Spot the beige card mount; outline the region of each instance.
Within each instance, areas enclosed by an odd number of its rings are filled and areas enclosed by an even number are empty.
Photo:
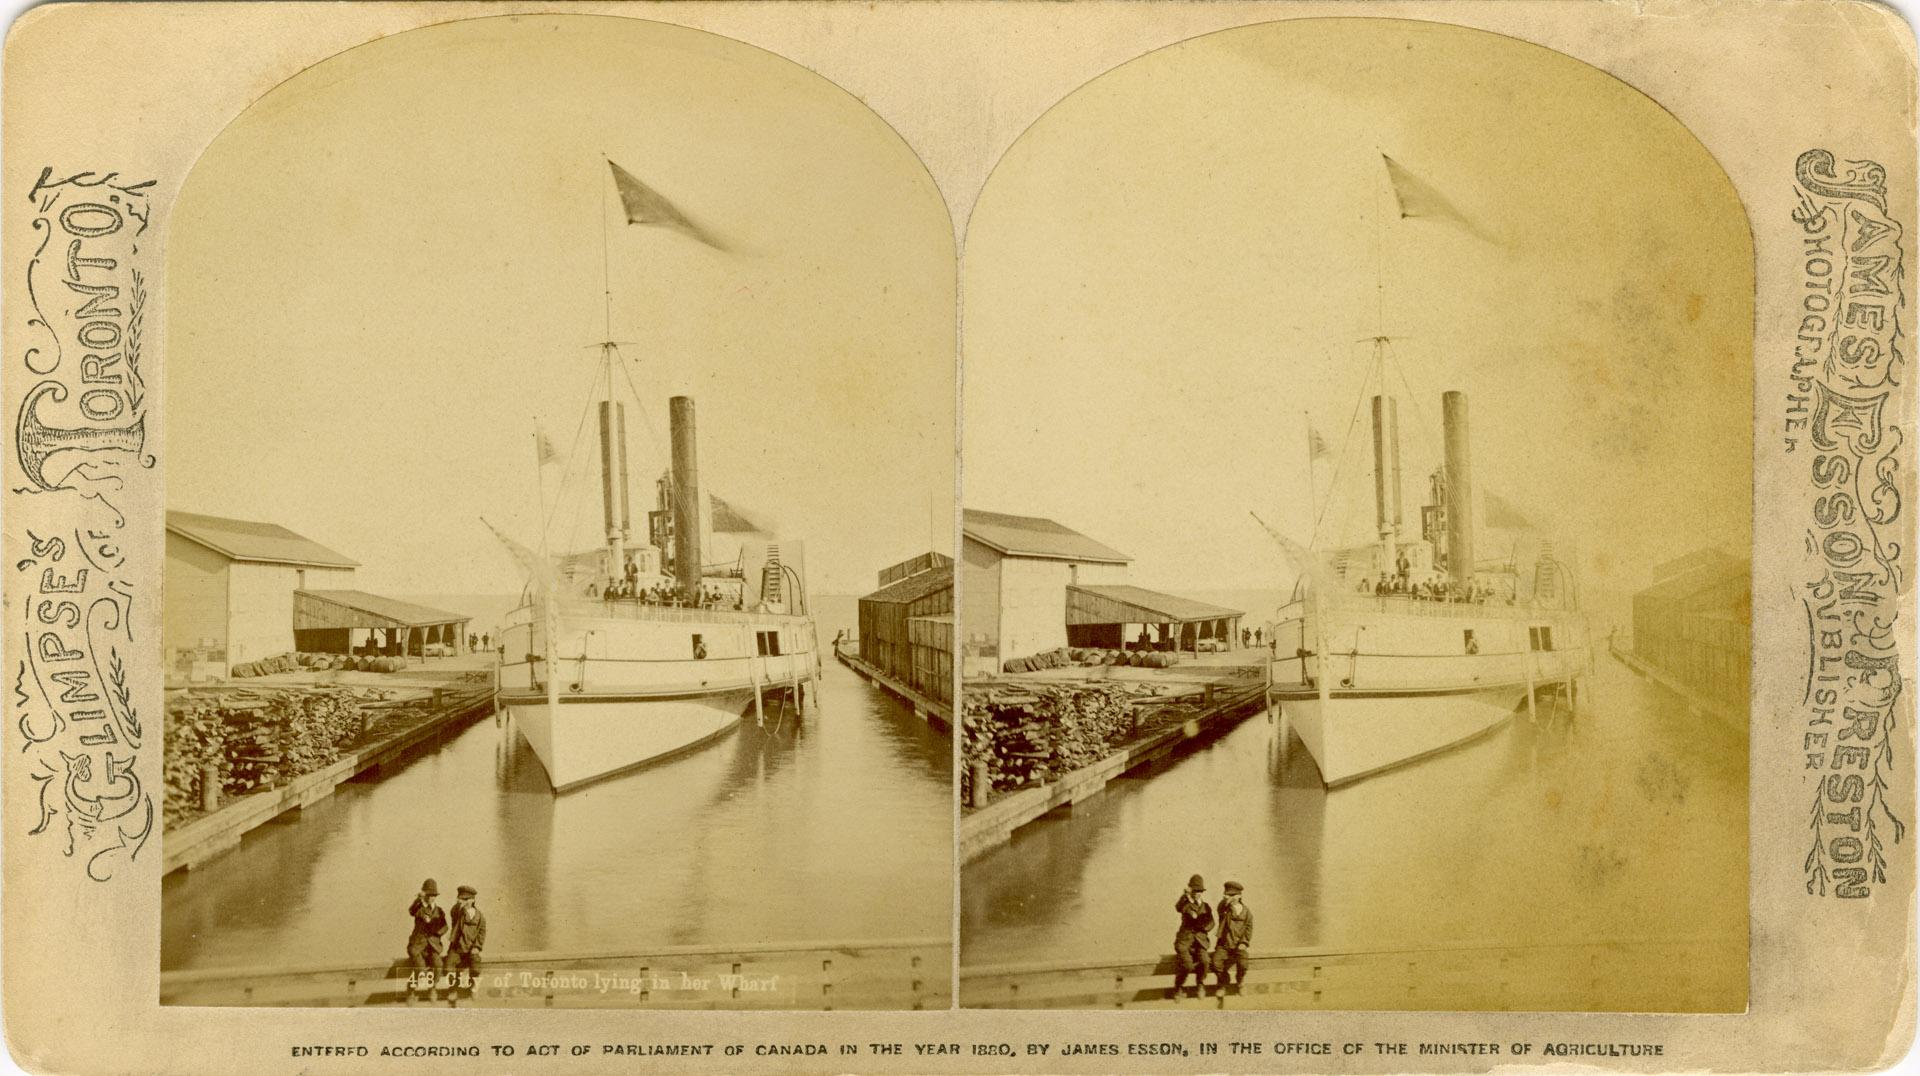
[[[27,1071],[1445,1072],[1573,1065],[1624,1071],[1806,1071],[1890,1066],[1913,1038],[1914,834],[1911,274],[1915,205],[1914,34],[1895,11],[1867,3],[51,4],[21,14],[8,35],[1,232],[6,418],[5,1027]]]

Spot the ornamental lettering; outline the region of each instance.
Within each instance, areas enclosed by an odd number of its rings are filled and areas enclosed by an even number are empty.
[[[1804,539],[1808,568],[1800,593],[1805,613],[1808,655],[1798,734],[1812,802],[1808,818],[1811,846],[1802,867],[1809,895],[1864,899],[1887,880],[1888,847],[1903,842],[1906,823],[1893,812],[1890,786],[1902,771],[1895,758],[1896,730],[1907,709],[1897,627],[1907,586],[1901,464],[1904,445],[1902,315],[1904,307],[1903,227],[1889,215],[1885,169],[1873,161],[1838,162],[1828,150],[1801,153],[1795,167],[1799,282],[1796,332],[1783,423],[1783,450],[1805,468]]]
[[[9,547],[8,612],[18,657],[10,691],[10,727],[18,746],[10,753],[35,788],[37,808],[29,836],[49,837],[96,882],[112,878],[120,863],[134,860],[154,830],[155,808],[135,769],[147,737],[135,704],[138,675],[132,627],[133,589],[127,562],[124,503],[135,482],[152,482],[156,459],[146,451],[142,328],[147,296],[140,244],[148,225],[148,182],[126,182],[116,173],[78,172],[59,179],[46,167],[27,195],[37,242],[25,267],[26,342],[8,379],[21,386],[8,479],[10,530],[24,546]]]

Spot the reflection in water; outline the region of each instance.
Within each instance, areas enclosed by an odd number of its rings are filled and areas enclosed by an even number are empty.
[[[828,665],[818,710],[761,730],[749,715],[736,732],[680,758],[555,797],[536,758],[505,717],[483,720],[380,780],[351,783],[301,814],[254,832],[240,847],[201,868],[168,876],[164,883],[162,968],[383,960],[402,951],[409,924],[404,908],[425,877],[434,877],[444,894],[460,883],[476,885],[490,923],[489,952],[945,936],[950,929],[952,843],[949,740],[836,664]]]
[[[1522,709],[1492,734],[1450,752],[1332,792],[1322,789],[1312,758],[1278,715],[1258,716],[1153,776],[1116,781],[1106,792],[1021,831],[1012,842],[968,864],[962,876],[962,961],[969,965],[1135,958],[1171,950],[1175,898],[1190,873],[1204,874],[1214,899],[1229,877],[1242,882],[1257,918],[1256,948],[1353,947],[1746,935],[1747,750],[1745,736],[1694,715],[1604,657],[1583,692],[1578,719],[1543,701],[1537,724]]]

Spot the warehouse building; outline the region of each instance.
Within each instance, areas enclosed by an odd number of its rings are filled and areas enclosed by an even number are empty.
[[[163,581],[163,647],[168,670],[218,676],[232,666],[294,651],[374,653],[420,656],[460,652],[468,618],[350,589],[358,562],[280,525],[170,510],[166,515],[166,560]]]
[[[294,594],[307,587],[336,588],[349,586],[358,562],[278,525],[169,510],[166,514],[163,645],[169,669],[197,659],[219,668],[294,651]]]
[[[1130,585],[1126,578],[1131,557],[1053,520],[968,509],[963,516],[962,586],[965,676],[998,673],[1006,662],[1070,645],[1192,650],[1204,639],[1230,639],[1237,633],[1239,612]]]
[[[1685,687],[1744,714],[1749,700],[1751,599],[1750,567],[1747,560],[1713,550],[1701,550],[1656,568],[1657,583],[1633,596],[1633,655]]]
[[[296,649],[303,652],[417,657],[458,654],[463,648],[469,617],[355,590],[301,590],[294,593],[293,618]]]
[[[1235,646],[1242,612],[1130,585],[1072,585],[1067,588],[1067,643],[1071,646],[1117,649],[1150,649],[1199,651],[1203,643],[1214,642],[1229,649]]]
[[[883,569],[877,578],[881,588],[859,600],[858,648],[861,660],[887,676],[938,702],[951,704],[953,657],[953,559],[935,551]]]

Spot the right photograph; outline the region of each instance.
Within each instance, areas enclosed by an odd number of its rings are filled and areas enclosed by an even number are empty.
[[[964,254],[964,505],[955,638],[960,666],[960,1004],[970,1007],[1740,1012],[1748,1002],[1748,738],[1751,596],[1754,263],[1749,220],[1729,179],[1684,121],[1627,83],[1564,54],[1506,36],[1428,21],[1325,18],[1261,24],[1193,38],[1124,63],[1062,99],[1010,144],[971,211]]]

